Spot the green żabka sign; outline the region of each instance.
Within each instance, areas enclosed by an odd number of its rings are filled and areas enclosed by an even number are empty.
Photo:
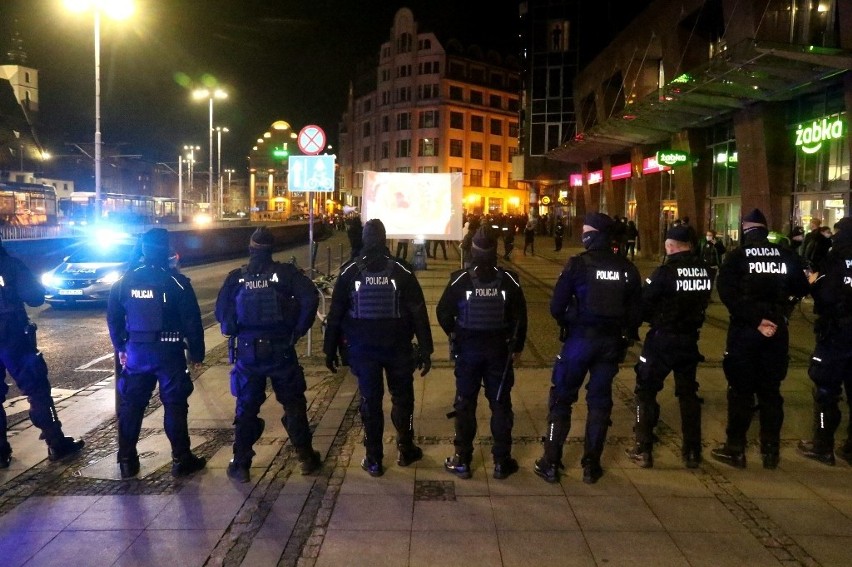
[[[837,139],[841,139],[845,134],[845,127],[841,116],[835,117],[824,117],[820,119],[814,120],[809,124],[800,124],[796,130],[796,135],[795,146],[799,147],[805,154],[813,154],[819,151],[822,147],[823,142],[828,142]]]
[[[656,153],[656,160],[658,164],[671,167],[686,164],[689,160],[689,155],[687,152],[672,150],[661,150]]]

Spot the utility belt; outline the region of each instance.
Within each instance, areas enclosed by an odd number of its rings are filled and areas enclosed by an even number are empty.
[[[294,356],[294,348],[291,340],[283,337],[267,338],[238,337],[234,340],[229,342],[229,359],[233,361],[238,360],[247,364],[263,362],[269,362],[281,358],[286,359]]]
[[[687,339],[698,339],[700,335],[699,329],[697,329],[693,326],[687,327],[680,327],[666,326],[664,327],[652,327],[652,332],[656,335],[667,335]]]
[[[578,326],[570,325],[567,330],[567,334],[568,338],[615,338],[622,337],[624,333],[620,327],[608,326]]]
[[[157,332],[128,332],[128,342],[141,343],[154,343],[158,342],[175,343],[183,342],[184,336],[180,331],[161,331]]]

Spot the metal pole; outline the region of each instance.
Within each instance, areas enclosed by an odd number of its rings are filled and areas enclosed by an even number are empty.
[[[327,246],[327,270],[326,274],[331,274],[332,259],[332,255],[330,246]]]
[[[100,108],[100,12],[98,8],[94,8],[94,34],[95,68],[95,151],[95,222],[100,222],[101,218],[101,136],[100,125],[101,121]]]
[[[213,211],[213,142],[213,94],[211,93],[209,100],[209,131],[208,176],[208,203],[209,211],[212,217]]]
[[[217,128],[217,176],[218,192],[217,215],[220,220],[222,218],[223,204],[221,169],[221,150],[222,128]]]
[[[182,155],[179,155],[179,173],[178,196],[178,222],[181,223],[183,222],[183,180],[182,176],[183,174],[182,167],[183,163],[183,159]]]

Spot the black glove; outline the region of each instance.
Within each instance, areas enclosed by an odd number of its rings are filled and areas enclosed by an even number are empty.
[[[418,361],[416,368],[418,369],[422,369],[420,376],[422,377],[428,374],[431,369],[432,363],[430,355],[423,354]]]
[[[336,373],[339,366],[339,360],[336,354],[326,354],[325,361],[326,366],[332,373]]]

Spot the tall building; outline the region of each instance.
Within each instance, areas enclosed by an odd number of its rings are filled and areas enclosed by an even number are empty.
[[[0,180],[24,182],[33,182],[33,172],[42,170],[44,151],[36,135],[35,124],[38,111],[38,70],[27,65],[27,57],[20,34],[16,29],[12,35],[9,47],[0,65],[0,116],[3,120],[0,129],[0,167],[5,173],[0,175]]]
[[[600,210],[637,219],[644,254],[658,254],[667,227],[676,219],[688,217],[697,230],[715,229],[731,247],[739,242],[741,213],[757,206],[765,213],[773,229],[788,231],[792,225],[806,226],[813,217],[828,226],[851,212],[850,155],[849,115],[852,110],[852,2],[841,0],[803,2],[796,0],[654,0],[575,77],[573,92],[578,133],[547,153],[549,157],[580,169],[571,181],[573,199],[579,211]]]
[[[361,198],[363,171],[430,173],[464,173],[464,209],[471,214],[505,213],[524,214],[529,212],[529,191],[517,187],[511,175],[513,157],[518,153],[520,84],[518,59],[514,56],[485,50],[475,45],[465,46],[456,39],[441,41],[439,31],[421,31],[410,8],[401,8],[395,15],[389,40],[381,45],[377,60],[366,65],[351,88],[347,108],[341,121],[338,184],[344,204],[358,206]]]

